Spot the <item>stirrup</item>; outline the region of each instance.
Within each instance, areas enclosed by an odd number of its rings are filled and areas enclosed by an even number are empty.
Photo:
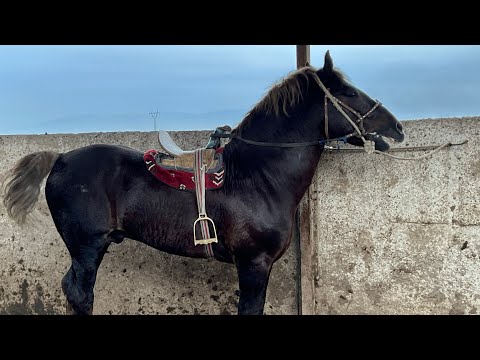
[[[211,243],[218,243],[216,228],[214,223],[213,220],[208,217],[205,213],[201,213],[200,215],[199,213],[199,218],[195,221],[193,226],[194,234],[194,245],[205,245]],[[196,226],[199,221],[207,221],[211,223],[214,231],[214,236],[213,238],[201,239],[197,239],[196,234]]]

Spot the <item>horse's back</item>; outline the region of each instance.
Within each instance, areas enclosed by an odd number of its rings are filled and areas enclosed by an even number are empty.
[[[100,145],[91,145],[70,151],[61,155],[53,167],[46,184],[53,182],[57,183],[61,182],[66,185],[69,183],[90,183],[93,181],[98,181],[100,177],[106,179],[113,178],[121,172],[129,172],[144,173],[145,169],[141,152],[127,147],[112,145],[98,144]]]
[[[114,164],[121,162],[126,165],[127,163],[132,161],[138,163],[142,158],[142,153],[129,147],[115,145],[101,144],[95,144],[76,149],[62,154],[53,168],[51,173],[61,171],[68,167],[70,171],[77,169],[81,171],[88,169],[96,169],[108,167],[108,164]]]

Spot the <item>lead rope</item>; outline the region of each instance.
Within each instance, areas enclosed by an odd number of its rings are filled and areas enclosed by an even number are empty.
[[[407,157],[400,157],[380,152],[382,154],[401,160],[413,160],[422,159],[427,157],[446,147],[459,146],[466,144],[469,140],[464,140],[463,142],[457,143],[450,142],[442,145],[436,146],[424,146],[402,147],[392,148],[388,151],[394,152],[407,151],[421,151],[434,150],[430,152],[421,156],[409,158]],[[347,152],[361,152],[365,151],[355,148],[343,148],[327,146],[326,145],[325,149],[330,152],[336,152],[340,151]]]
[[[325,100],[325,108],[326,106],[326,98],[330,99],[335,108],[342,114],[353,127],[364,144],[364,149],[367,154],[372,154],[374,153],[379,154],[399,160],[421,160],[426,158],[438,152],[442,149],[454,145],[450,142],[449,142],[439,146],[435,149],[428,153],[418,157],[401,157],[389,154],[375,149],[375,141],[366,140],[358,127],[350,118],[341,107],[338,103],[338,101],[329,91],[324,85],[316,74],[314,73],[314,79],[323,91],[326,97]],[[328,116],[325,112],[326,117],[325,120],[325,129],[327,138],[328,140]],[[460,145],[466,144],[467,140],[459,144]],[[364,115],[364,117],[370,115],[367,113],[368,115]]]
[[[389,157],[400,160],[421,160],[426,158],[440,151],[441,149],[455,145],[462,145],[468,142],[468,140],[466,140],[461,143],[458,144],[454,144],[450,142],[449,142],[439,146],[435,149],[424,155],[416,157],[401,157],[390,154],[376,150],[374,150],[374,152]]]

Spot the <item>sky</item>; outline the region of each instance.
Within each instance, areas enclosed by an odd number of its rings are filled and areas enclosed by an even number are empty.
[[[214,45],[177,46],[169,45],[0,45],[0,134],[38,134],[125,131],[182,130],[209,130],[222,125],[236,126],[253,105],[257,103],[272,85],[296,67],[296,45]],[[330,50],[334,65],[347,74],[354,85],[380,101],[400,120],[448,117],[480,116],[480,45],[311,45],[311,65],[322,68],[326,50]]]

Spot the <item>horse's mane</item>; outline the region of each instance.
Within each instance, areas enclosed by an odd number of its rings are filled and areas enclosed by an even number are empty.
[[[317,76],[316,71],[318,70],[311,66],[307,66],[291,72],[272,86],[264,96],[246,115],[245,120],[256,114],[261,113],[270,116],[270,115],[279,116],[283,114],[289,117],[289,112],[299,104],[303,98],[306,87],[302,81],[302,79],[306,80],[307,87],[310,80],[313,80],[313,76]],[[334,72],[341,82],[350,82],[347,76],[337,69]]]
[[[273,115],[278,116],[282,113],[288,116],[288,110],[298,105],[303,97],[303,93],[302,84],[300,79],[303,78],[308,82],[310,77],[312,77],[316,70],[312,67],[302,67],[304,68],[291,72],[271,87],[263,98],[250,110],[248,114],[262,112],[268,115]]]

